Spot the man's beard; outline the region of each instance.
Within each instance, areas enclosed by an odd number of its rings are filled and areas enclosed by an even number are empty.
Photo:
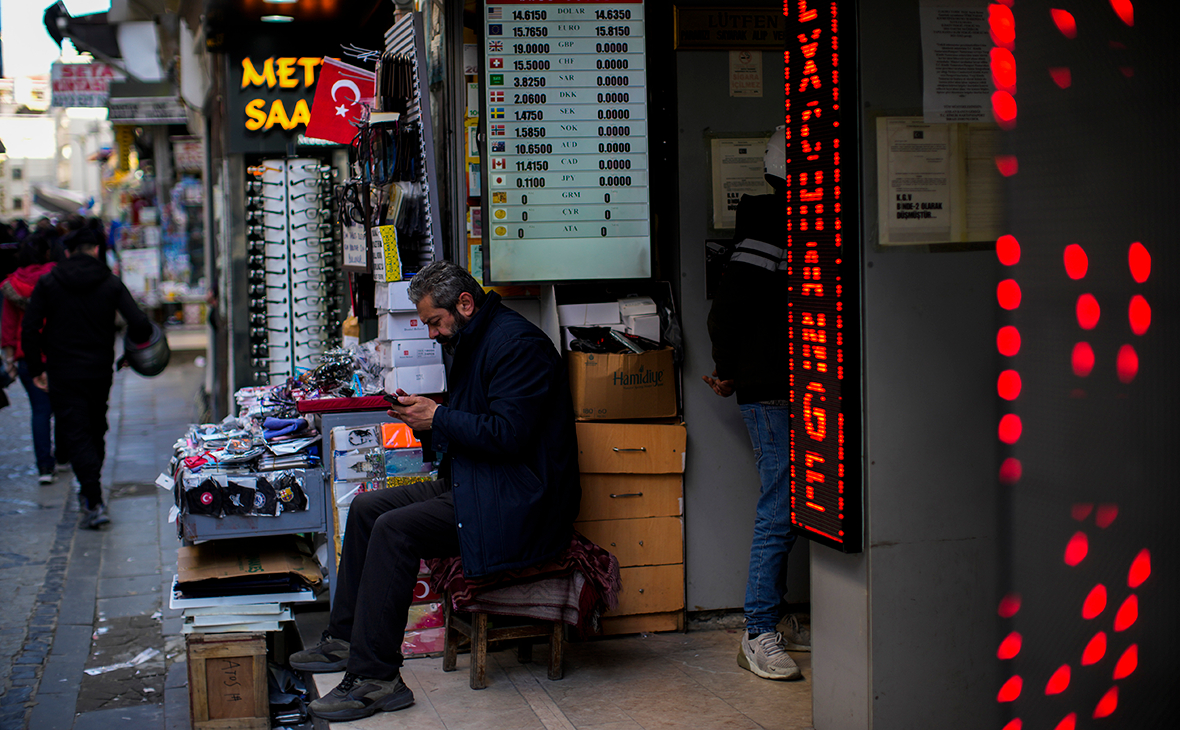
[[[454,326],[454,330],[452,334],[448,335],[439,334],[436,338],[437,342],[443,345],[448,345],[453,344],[454,340],[458,337],[459,332],[469,323],[470,318],[464,316],[457,311],[452,313]]]

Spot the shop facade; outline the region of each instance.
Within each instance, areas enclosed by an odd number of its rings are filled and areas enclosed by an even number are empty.
[[[298,129],[312,111],[314,58],[346,56],[345,47],[391,51],[399,16],[416,68],[425,154],[430,158],[431,245],[398,252],[403,276],[433,258],[460,262],[563,344],[563,308],[647,296],[680,333],[676,412],[685,427],[681,512],[682,538],[683,612],[723,611],[741,607],[758,479],[738,408],[698,381],[713,369],[706,323],[718,257],[733,236],[733,196],[760,192],[761,148],[783,122],[801,137],[805,109],[783,110],[830,80],[841,87],[843,109],[824,108],[843,125],[823,142],[844,147],[824,173],[796,183],[839,247],[839,259],[823,263],[846,320],[841,449],[845,530],[795,543],[787,600],[810,603],[815,646],[813,699],[816,728],[933,727],[951,717],[967,726],[1002,727],[1012,719],[1066,714],[1050,702],[1012,705],[996,696],[1016,672],[995,649],[1014,629],[1008,596],[1037,594],[1040,580],[1074,596],[1067,579],[1013,557],[1020,548],[1064,544],[1078,527],[1069,506],[1107,503],[1111,492],[1090,481],[1075,494],[1050,482],[1049,499],[1024,501],[1010,491],[1012,457],[1034,463],[1052,448],[1048,435],[1023,456],[999,423],[1013,411],[1005,391],[997,395],[997,331],[1015,323],[1047,335],[1054,327],[1034,320],[1016,321],[995,287],[1009,277],[995,240],[1013,231],[1032,230],[1035,214],[1019,196],[1069,178],[1055,167],[1027,188],[1006,187],[1008,159],[1047,145],[1052,89],[1028,81],[1030,108],[1042,113],[1020,138],[992,106],[993,69],[985,64],[986,118],[961,123],[963,175],[974,173],[971,202],[1001,191],[990,213],[963,209],[976,223],[932,231],[895,222],[936,220],[941,200],[913,209],[881,174],[890,162],[889,124],[925,133],[929,114],[933,102],[924,96],[922,51],[934,22],[919,3],[839,2],[816,8],[752,2],[739,10],[702,3],[477,3],[441,0],[365,15],[345,4],[332,18],[300,18],[282,27],[252,21],[261,11],[227,6],[205,30],[211,79],[205,121],[210,281],[218,295],[219,324],[211,345],[215,399],[228,409],[235,391],[269,380],[277,357],[251,330],[270,328],[265,273],[251,281],[251,256],[269,256],[266,213],[254,216],[250,201],[274,166],[288,163],[322,176],[323,190],[363,176],[355,149],[312,145]],[[607,11],[597,24],[591,77],[620,79],[592,89],[593,127],[634,131],[593,133],[596,188],[620,197],[580,203],[568,222],[524,218],[546,195],[580,192],[578,181],[562,179],[562,145],[586,140],[561,127],[563,90],[558,64],[562,42],[584,42],[534,12]],[[317,228],[321,250],[338,252],[335,273],[322,271],[323,327],[354,314],[357,341],[378,340],[393,281],[376,281],[374,240],[350,238],[340,225]],[[1005,48],[1005,30],[1031,16],[976,9],[971,21],[988,48]],[[1019,672],[1046,680],[1059,663],[1047,649],[1029,649]],[[601,260],[572,249],[570,229],[592,220]],[[1038,611],[1028,624],[1077,647],[1087,627],[1059,628]],[[782,312],[749,312],[774,336],[793,300],[785,291]],[[972,167],[967,136],[988,140],[982,172]],[[1029,30],[1029,47],[1051,48],[1059,29]],[[525,245],[534,235],[568,258],[548,261]],[[1108,686],[1079,681],[1079,700],[1092,707]],[[1043,351],[1023,364],[1056,385]],[[1146,535],[1157,535],[1159,521],[1143,510],[1134,519]],[[1013,514],[1022,508],[1042,521],[1032,528]],[[1095,18],[1126,36],[1125,19]],[[1034,403],[1042,415],[1061,405],[1050,399]],[[340,209],[325,206],[322,220],[339,220]],[[362,259],[346,262],[349,239]],[[830,44],[810,69],[820,39]]]

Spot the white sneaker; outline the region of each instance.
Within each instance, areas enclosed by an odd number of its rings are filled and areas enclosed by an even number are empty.
[[[780,643],[780,635],[775,632],[765,632],[752,639],[748,639],[748,634],[743,635],[737,657],[738,665],[762,678],[777,680],[796,680],[802,678],[802,674],[795,662],[787,653]]]
[[[787,651],[796,651],[811,652],[811,639],[809,627],[801,624],[795,615],[789,615],[779,622],[778,627],[780,638],[780,643]]]
[[[55,477],[54,473],[43,473],[39,475],[38,480],[41,485],[46,485],[51,484],[55,481]]]

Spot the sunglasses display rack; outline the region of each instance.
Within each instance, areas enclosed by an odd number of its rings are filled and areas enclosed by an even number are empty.
[[[315,158],[267,159],[254,169],[254,177],[247,184],[247,229],[251,362],[256,382],[276,385],[299,371],[320,365],[320,354],[339,343],[341,304],[339,246],[336,235],[333,187],[334,171]]]
[[[422,75],[425,53],[425,37],[422,14],[411,13],[401,16],[385,34],[385,51],[378,65],[376,94],[381,111],[399,111],[406,131],[400,136],[412,149],[411,155],[402,154],[394,174],[402,179],[411,181],[422,188],[420,198],[408,200],[406,213],[402,216],[403,230],[398,231],[403,276],[407,278],[439,257],[435,242],[441,231],[438,215],[440,210],[435,181],[434,155],[427,152],[434,149],[433,131],[428,100],[424,100]]]

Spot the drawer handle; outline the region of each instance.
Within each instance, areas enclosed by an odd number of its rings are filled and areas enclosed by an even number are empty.
[[[610,498],[642,497],[643,495],[642,491],[637,493],[630,493],[610,494]]]
[[[645,589],[641,588],[637,591],[641,594],[643,594]]]
[[[617,453],[624,452],[646,452],[646,447],[630,448],[626,448],[612,447],[612,450]]]

